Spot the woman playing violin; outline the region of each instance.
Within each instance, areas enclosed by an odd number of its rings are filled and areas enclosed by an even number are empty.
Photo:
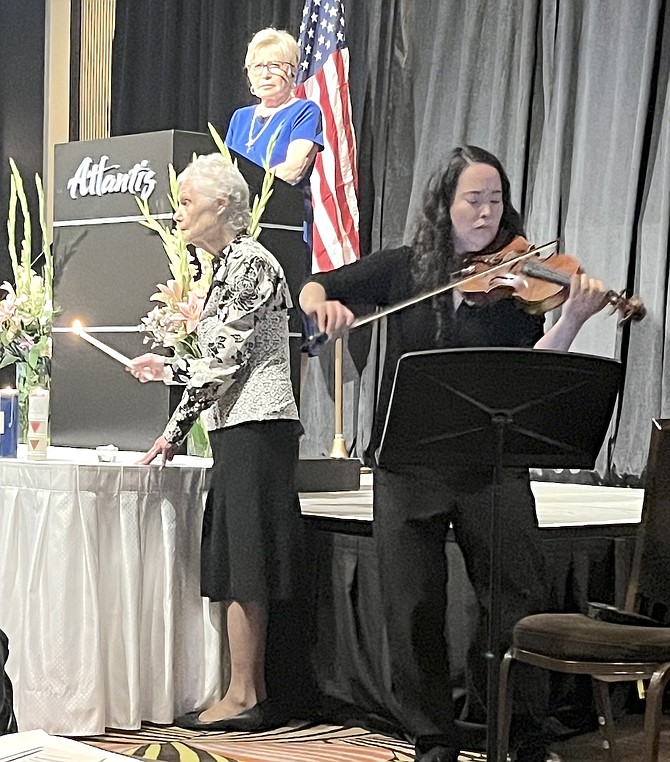
[[[492,474],[487,467],[433,467],[381,468],[375,462],[398,358],[405,352],[438,348],[500,346],[567,350],[586,320],[605,306],[604,284],[581,273],[571,277],[568,296],[557,322],[544,334],[544,317],[525,312],[514,299],[506,298],[475,306],[455,289],[388,316],[386,353],[377,411],[367,457],[374,470],[374,535],[377,547],[391,666],[391,678],[399,724],[415,739],[416,759],[425,762],[456,762],[459,752],[449,678],[448,645],[443,635],[446,609],[446,533],[451,523],[478,600],[479,620],[468,658],[467,700],[462,719],[485,723],[486,695],[486,621],[489,580],[489,518]],[[386,307],[449,282],[450,274],[462,269],[474,255],[497,251],[523,232],[522,218],[512,205],[509,180],[498,158],[480,148],[466,145],[453,151],[445,171],[431,182],[412,245],[380,251],[339,270],[315,276],[301,290],[300,307],[331,337],[344,333],[355,319],[350,306],[358,304]],[[502,649],[509,645],[513,625],[523,616],[546,609],[543,558],[539,548],[535,510],[528,471],[505,474],[502,498],[503,512]],[[544,684],[539,680],[525,687],[525,699],[516,707],[512,730],[517,762],[546,762],[546,748],[541,729]]]

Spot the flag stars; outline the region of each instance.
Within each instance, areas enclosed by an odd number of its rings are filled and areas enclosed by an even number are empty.
[[[343,16],[345,3],[340,0],[306,0],[303,13],[303,20],[300,26],[300,41],[301,59],[298,67],[300,72],[299,79],[304,79],[311,76],[322,67],[324,63],[333,53],[346,47],[346,40],[344,20]]]

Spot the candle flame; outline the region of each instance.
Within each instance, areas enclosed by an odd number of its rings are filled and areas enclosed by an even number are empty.
[[[79,336],[83,331],[83,326],[81,321],[77,320],[76,320],[74,321],[73,321],[71,329],[75,334]]]

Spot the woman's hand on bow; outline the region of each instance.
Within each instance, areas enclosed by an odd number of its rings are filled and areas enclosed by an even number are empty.
[[[354,320],[354,314],[340,301],[327,299],[325,290],[319,283],[311,282],[305,285],[300,294],[300,306],[308,317],[315,321],[320,332],[327,335],[330,340],[345,334]]]

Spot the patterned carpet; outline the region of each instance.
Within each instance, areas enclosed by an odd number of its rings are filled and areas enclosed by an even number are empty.
[[[144,725],[140,731],[132,732],[117,731],[101,737],[85,739],[87,743],[136,758],[180,762],[409,762],[414,758],[410,744],[358,728],[344,728],[327,725],[309,725],[293,724],[276,730],[253,733],[226,733],[189,731],[174,727]]]
[[[214,733],[192,732],[173,727],[145,725],[140,731],[132,732],[117,731],[101,737],[81,739],[87,743],[135,758],[176,762],[413,762],[413,750],[410,744],[384,735],[357,728],[345,728],[329,725],[296,724],[275,730],[256,733]],[[554,745],[552,759],[567,762],[604,762],[605,755],[599,733],[588,733]],[[638,762],[643,739],[642,716],[623,717],[618,724],[619,734],[618,751],[622,762]],[[662,722],[661,743],[658,762],[670,762],[670,717],[665,715]],[[485,762],[485,754],[465,753],[459,757],[460,762]]]
[[[144,725],[140,731],[132,732],[116,731],[100,737],[83,739],[89,744],[137,758],[175,762],[411,762],[414,758],[412,746],[406,742],[359,728],[345,728],[329,725],[309,725],[296,723],[276,730],[254,733],[225,733],[189,731],[174,727]],[[484,755],[464,754],[459,758],[463,762],[473,762],[486,759]]]

